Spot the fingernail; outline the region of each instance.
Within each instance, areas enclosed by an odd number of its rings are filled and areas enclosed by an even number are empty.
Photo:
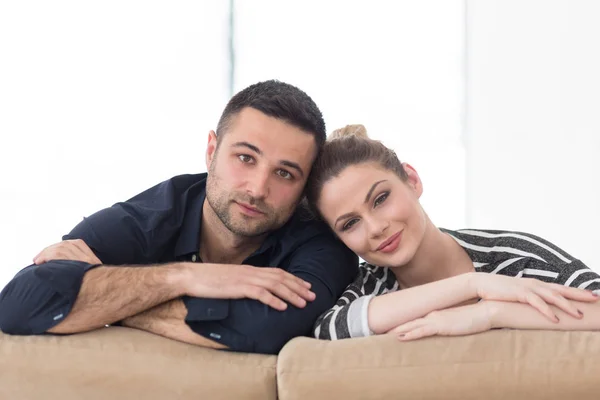
[[[402,333],[397,335],[398,339],[403,339],[405,335],[406,334]]]
[[[598,292],[592,291],[591,293],[596,297],[600,296],[600,294]]]
[[[581,310],[578,310],[578,313],[580,317],[583,317],[584,314],[583,313]]]

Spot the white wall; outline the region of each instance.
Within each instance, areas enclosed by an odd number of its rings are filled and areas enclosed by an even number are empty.
[[[597,251],[600,221],[600,33],[600,2],[592,0],[469,0],[468,4],[467,29],[468,76],[467,85],[467,219],[470,226],[482,228],[511,229],[535,233],[552,241],[600,272],[600,255]]]
[[[133,0],[92,2],[75,0],[0,1],[0,247],[1,251],[0,288],[21,268],[26,267],[41,248],[56,242],[85,216],[131,196],[173,175],[204,171],[204,147],[208,131],[216,126],[221,111],[228,98],[227,17],[228,2],[219,0],[197,2],[192,0],[174,2]]]
[[[229,95],[227,53],[228,1],[176,1],[118,0],[95,2],[75,0],[25,0],[0,3],[0,225],[0,288],[44,247],[56,242],[86,215],[117,202],[175,174],[203,172],[206,133],[215,126]],[[290,2],[256,0],[236,2],[236,90],[263,79],[278,78],[297,85],[311,94],[322,109],[330,129],[349,123],[364,123],[373,135],[394,147],[402,159],[411,162],[419,170],[425,182],[424,203],[435,222],[448,227],[464,227],[464,154],[460,136],[462,128],[464,12],[463,0],[342,1],[338,0]]]
[[[277,0],[236,1],[236,90],[258,80],[274,77],[296,84],[308,92],[323,111],[329,132],[346,124],[363,123],[372,138],[379,139],[395,150],[401,160],[408,162],[416,168],[424,182],[424,194],[421,201],[434,222],[449,229],[465,227],[465,186],[463,134],[464,86],[464,0],[411,0],[391,1],[307,0],[296,2],[284,2]]]

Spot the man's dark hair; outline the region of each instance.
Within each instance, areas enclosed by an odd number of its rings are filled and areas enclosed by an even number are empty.
[[[234,117],[244,108],[251,107],[267,115],[284,121],[314,136],[318,151],[320,151],[326,139],[326,132],[325,123],[321,112],[313,100],[303,91],[292,85],[275,80],[269,80],[251,85],[234,95],[227,104],[219,120],[216,133],[219,140],[227,131]]]

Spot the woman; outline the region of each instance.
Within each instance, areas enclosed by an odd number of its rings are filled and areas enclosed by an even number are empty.
[[[435,335],[464,335],[496,328],[575,330],[600,330],[600,303],[592,290],[600,290],[600,276],[554,245],[536,236],[527,233],[481,230],[467,230],[453,231],[436,227],[418,202],[424,187],[415,169],[399,161],[394,152],[379,142],[369,139],[362,125],[352,125],[335,132],[327,143],[311,174],[307,190],[309,204],[343,242],[366,262],[361,264],[359,276],[347,289],[335,306],[319,317],[313,330],[316,338],[337,339],[393,332],[403,341]]]

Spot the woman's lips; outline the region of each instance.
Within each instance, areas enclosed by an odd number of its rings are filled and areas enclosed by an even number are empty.
[[[381,244],[377,249],[377,251],[380,251],[384,253],[390,253],[396,250],[400,244],[402,231],[399,231],[383,242]]]

